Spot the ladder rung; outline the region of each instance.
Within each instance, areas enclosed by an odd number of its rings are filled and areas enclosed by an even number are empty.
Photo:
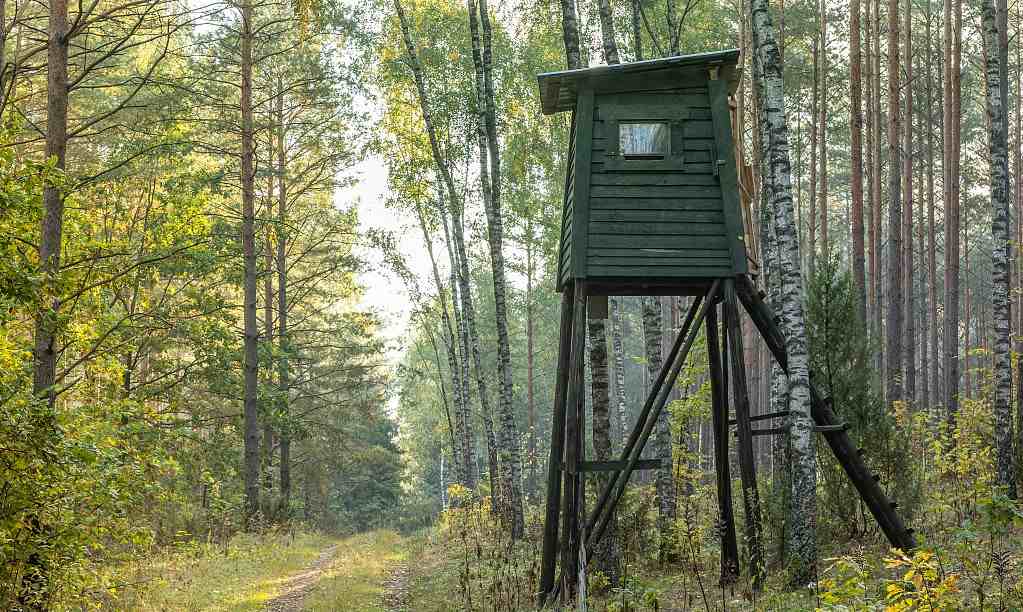
[[[814,431],[825,433],[845,431],[849,429],[850,427],[848,423],[843,423],[838,425],[815,425],[813,428]]]
[[[749,421],[753,422],[787,416],[789,413],[788,409],[784,411],[774,412],[751,416]],[[733,425],[737,424],[736,419],[729,419],[729,425]]]

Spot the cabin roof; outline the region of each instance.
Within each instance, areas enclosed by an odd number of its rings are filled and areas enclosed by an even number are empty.
[[[620,75],[650,72],[662,72],[679,68],[719,65],[735,65],[738,61],[739,49],[725,50],[662,58],[614,65],[603,65],[587,68],[544,73],[537,76],[540,94],[542,112],[549,115],[574,108],[579,84],[588,80],[598,86],[601,81],[611,81]]]

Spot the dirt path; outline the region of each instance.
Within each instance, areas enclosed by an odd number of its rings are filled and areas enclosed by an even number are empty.
[[[272,600],[268,601],[264,609],[267,612],[299,612],[302,608],[303,601],[319,580],[324,571],[328,568],[334,557],[337,549],[336,545],[323,550],[317,560],[308,568],[304,571],[291,577],[284,585],[282,594]]]
[[[403,562],[397,565],[385,584],[386,590],[384,597],[384,601],[388,612],[406,612],[410,610],[409,603],[409,595],[408,591],[410,575],[410,569],[407,562]]]

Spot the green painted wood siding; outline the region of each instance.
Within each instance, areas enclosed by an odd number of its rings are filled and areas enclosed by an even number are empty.
[[[575,160],[576,138],[576,125],[575,114],[573,113],[569,139],[569,147],[567,159],[566,176],[559,250],[557,285],[559,292],[571,276],[572,266],[572,244],[575,189]]]
[[[707,84],[706,80],[694,86],[658,91],[600,94],[595,95],[592,131],[586,247],[576,249],[577,254],[585,251],[585,277],[589,279],[673,279],[719,277],[733,275],[733,250],[728,237],[722,190],[718,175],[716,131]],[[645,118],[672,122],[672,153],[681,157],[674,163],[615,162],[619,157],[607,154],[614,146],[616,121],[641,120]]]

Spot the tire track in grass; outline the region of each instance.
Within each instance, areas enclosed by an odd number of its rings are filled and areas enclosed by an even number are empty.
[[[289,578],[285,584],[282,594],[267,602],[264,608],[265,612],[299,612],[306,597],[313,589],[333,560],[339,545],[335,545],[323,550],[315,562],[304,571]]]

